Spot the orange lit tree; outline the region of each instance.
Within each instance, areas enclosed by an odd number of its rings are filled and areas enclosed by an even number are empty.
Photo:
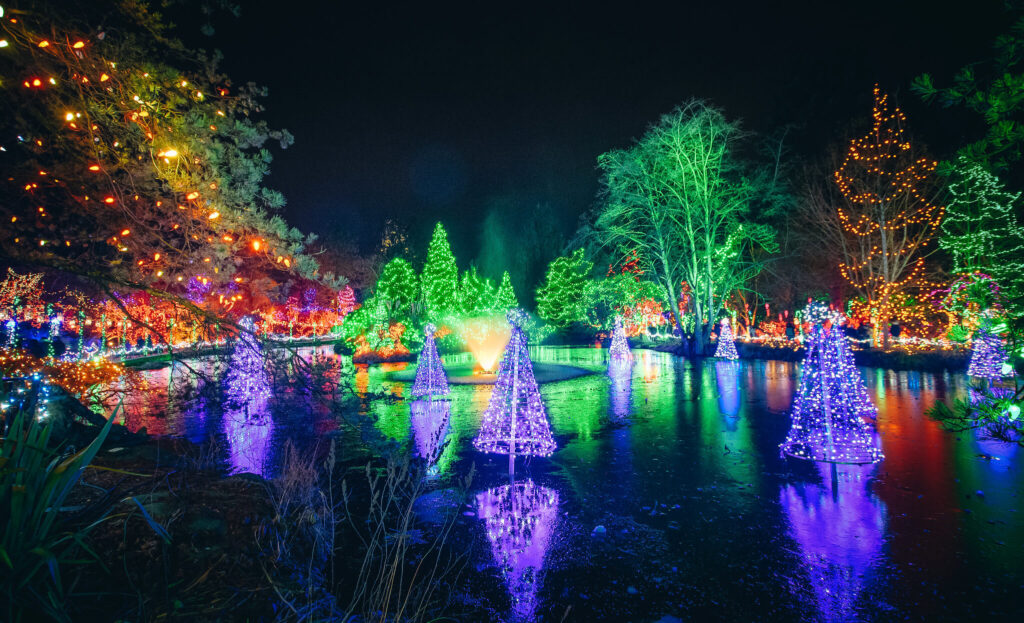
[[[104,8],[105,3],[64,3],[48,0],[8,3],[0,27],[0,72],[5,90],[0,106],[0,162],[5,174],[0,179],[1,262],[59,270],[87,279],[111,296],[116,291],[143,290],[199,313],[217,313],[186,297],[188,284],[198,278],[211,287],[207,299],[244,298],[278,290],[294,276],[332,281],[302,249],[311,241],[273,213],[285,204],[281,194],[261,186],[271,158],[266,144],[273,140],[286,148],[292,139],[288,132],[272,130],[259,118],[261,89],[235,85],[217,70],[216,60],[192,51],[178,41],[145,0],[128,0]]]
[[[886,340],[888,323],[912,314],[914,297],[926,284],[926,258],[932,250],[929,246],[943,217],[944,208],[934,202],[937,187],[933,175],[937,162],[915,152],[905,132],[906,117],[898,107],[891,107],[888,96],[875,86],[871,130],[864,136],[851,141],[834,178],[841,195],[838,210],[843,258],[839,266],[841,274],[853,289],[862,297],[875,332],[875,341]]]

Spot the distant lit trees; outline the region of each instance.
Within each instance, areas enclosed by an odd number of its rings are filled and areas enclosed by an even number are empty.
[[[735,151],[742,134],[737,123],[728,121],[720,110],[700,101],[692,101],[666,115],[630,148],[610,151],[599,157],[603,188],[594,226],[595,234],[602,242],[624,253],[635,250],[643,272],[659,285],[665,307],[676,312],[684,283],[689,290],[691,307],[696,319],[695,331],[699,350],[706,351],[712,324],[730,293],[744,284],[761,269],[751,252],[756,249],[777,251],[772,228],[751,220],[751,205],[759,193],[758,185],[746,172]]]
[[[513,308],[520,307],[512,285],[509,272],[507,270],[503,272],[502,279],[495,296],[495,302],[494,307],[497,312],[506,312]]]
[[[465,316],[487,313],[493,310],[496,292],[492,282],[480,276],[475,266],[471,266],[464,274],[459,292],[459,311]]]
[[[550,263],[543,283],[537,292],[537,313],[546,322],[557,329],[565,330],[573,323],[583,321],[585,317],[586,309],[584,296],[592,264],[584,258],[584,252],[582,248],[567,256],[558,257]]]
[[[412,312],[411,308],[418,295],[419,287],[417,275],[409,262],[402,258],[394,258],[385,265],[375,288],[374,298],[386,308],[392,318],[407,321]]]
[[[952,256],[954,272],[961,273],[983,272],[994,278],[1009,304],[1008,309],[1021,307],[1021,303],[1015,301],[1024,295],[1024,230],[1014,212],[1021,194],[1007,191],[1003,182],[984,167],[961,155],[952,166],[949,187],[949,199],[945,218],[941,226],[939,245]]]

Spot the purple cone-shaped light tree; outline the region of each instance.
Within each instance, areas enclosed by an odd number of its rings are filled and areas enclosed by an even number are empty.
[[[494,557],[507,583],[513,610],[513,621],[533,621],[539,578],[558,513],[559,498],[556,491],[528,480],[508,484],[488,489],[477,496],[478,514],[485,522]]]
[[[632,361],[632,356],[621,317],[616,316],[609,350],[610,366],[617,363],[628,361]]]
[[[973,344],[972,355],[968,370],[968,376],[979,377],[991,381],[1005,377],[1001,369],[1008,358],[1001,337],[984,329],[979,329]]]
[[[721,328],[719,332],[715,357],[733,360],[738,359],[738,354],[735,345],[733,332],[728,318],[721,319]]]
[[[815,324],[806,343],[807,353],[802,367],[800,385],[791,411],[792,426],[786,440],[780,447],[784,453],[797,458],[837,463],[864,464],[878,462],[883,458],[874,433],[865,419],[875,417],[877,411],[868,396],[859,372],[853,364],[852,356],[847,357],[844,351],[847,339],[839,324],[839,316],[820,303],[810,305],[803,318]],[[824,324],[830,321],[832,326],[827,329]]]
[[[497,372],[497,380],[492,391],[488,407],[483,415],[481,427],[473,443],[478,451],[493,453],[508,454],[510,472],[514,470],[514,459],[516,455],[550,456],[556,448],[545,409],[534,374],[527,346],[527,339],[522,327],[526,314],[518,308],[508,311],[507,318],[511,326],[511,334]]]
[[[449,389],[446,374],[437,350],[435,338],[436,327],[428,322],[425,327],[425,341],[417,365],[417,372],[411,394],[415,396],[425,396],[431,399],[449,395]]]

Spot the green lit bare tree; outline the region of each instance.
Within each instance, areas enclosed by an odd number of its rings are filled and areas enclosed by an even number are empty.
[[[642,270],[659,284],[666,308],[677,311],[682,288],[688,289],[689,311],[695,315],[698,351],[706,351],[710,329],[728,296],[759,272],[761,264],[753,259],[752,250],[776,251],[773,229],[751,220],[751,204],[759,196],[759,185],[746,172],[735,151],[742,134],[737,123],[728,121],[718,109],[696,99],[662,117],[636,144],[628,148],[607,152],[599,157],[603,187],[594,229],[601,242],[624,252],[636,251]]]

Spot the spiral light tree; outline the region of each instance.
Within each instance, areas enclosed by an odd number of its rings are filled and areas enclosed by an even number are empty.
[[[549,456],[556,448],[527,347],[527,338],[522,328],[526,314],[519,308],[508,311],[507,318],[511,327],[511,335],[500,364],[488,407],[483,416],[480,430],[473,443],[478,451],[509,455],[509,472],[514,473],[515,455]]]
[[[846,340],[839,323],[841,317],[822,304],[813,302],[805,312],[804,319],[814,325],[807,343],[807,354],[802,368],[800,384],[791,414],[792,426],[786,440],[781,446],[782,452],[796,458],[835,463],[863,464],[879,462],[883,457],[867,419],[875,417],[877,411],[867,395],[867,390],[847,348]]]
[[[419,358],[415,380],[411,392],[412,396],[424,396],[431,399],[449,395],[449,389],[445,371],[437,350],[435,338],[436,327],[429,322],[425,327],[425,338],[424,345]]]

